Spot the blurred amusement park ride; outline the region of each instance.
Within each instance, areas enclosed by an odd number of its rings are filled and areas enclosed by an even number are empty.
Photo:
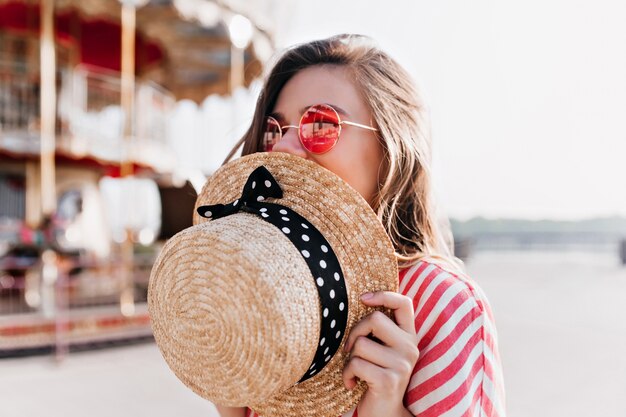
[[[35,349],[55,347],[60,357],[71,346],[100,341],[151,336],[145,297],[151,265],[164,240],[191,224],[191,215],[196,195],[204,180],[185,177],[172,149],[173,144],[168,131],[169,118],[178,100],[188,99],[198,103],[211,94],[228,95],[238,86],[248,86],[262,71],[263,64],[273,52],[273,36],[265,13],[272,8],[268,1],[145,0],[0,0],[0,357]]]

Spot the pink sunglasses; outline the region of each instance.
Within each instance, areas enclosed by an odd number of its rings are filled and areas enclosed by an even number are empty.
[[[325,104],[317,104],[308,108],[302,115],[298,126],[292,125],[287,125],[281,126],[277,119],[268,115],[263,131],[263,147],[264,151],[271,151],[274,145],[280,141],[284,132],[289,128],[297,128],[300,141],[305,149],[310,152],[316,154],[322,154],[331,150],[338,142],[343,124],[370,130],[377,131],[376,128],[340,119],[338,112],[332,106]]]

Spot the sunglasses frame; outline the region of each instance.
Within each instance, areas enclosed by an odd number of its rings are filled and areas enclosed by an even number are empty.
[[[302,145],[306,151],[315,154],[324,154],[332,150],[338,142],[341,134],[343,124],[361,128],[373,131],[379,131],[376,128],[350,121],[342,120],[337,110],[328,104],[315,104],[306,109],[299,119],[299,125],[287,125],[281,126],[279,121],[275,118],[271,116],[267,116],[265,121],[266,125],[272,120],[279,129],[279,139],[272,145],[272,149],[283,137],[283,128],[296,128],[298,132],[298,137]],[[329,149],[323,152],[315,152],[307,148],[303,141],[301,132],[302,128],[302,121],[304,117],[310,110],[319,107],[327,108],[333,111],[337,119],[338,129],[337,136],[332,145]],[[264,148],[267,146],[263,143]]]

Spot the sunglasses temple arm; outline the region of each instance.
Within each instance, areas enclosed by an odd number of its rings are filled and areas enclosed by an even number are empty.
[[[353,122],[345,121],[341,121],[342,124],[346,124],[349,125],[366,129],[374,131],[377,131],[378,129],[368,126]]]

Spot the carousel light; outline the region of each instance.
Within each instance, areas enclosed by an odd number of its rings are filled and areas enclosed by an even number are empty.
[[[70,245],[73,245],[81,241],[81,233],[76,224],[72,224],[66,229],[65,234],[65,238]]]
[[[27,289],[29,290],[25,290],[25,294],[24,299],[27,305],[32,308],[36,308],[40,306],[41,304],[41,296],[38,291],[31,289]]]
[[[50,249],[46,249],[42,254],[42,264],[43,262],[42,271],[42,280],[44,284],[51,285],[55,283],[58,278],[57,255],[54,251]]]
[[[0,276],[0,287],[8,289],[14,288],[13,287],[15,283],[15,279],[11,276],[6,274]]]
[[[262,36],[255,36],[253,40],[254,49],[258,57],[260,58],[261,62],[265,62],[269,60],[273,53],[273,49],[271,43],[266,36],[260,35]]]
[[[231,41],[236,48],[245,49],[249,44],[252,38],[253,32],[253,27],[249,19],[241,15],[237,14],[232,17],[228,25],[230,37]]]
[[[220,8],[216,3],[210,2],[204,2],[200,3],[197,9],[197,17],[200,23],[205,27],[213,27],[217,26],[221,19],[221,12]]]
[[[138,239],[141,244],[145,246],[147,246],[154,242],[156,236],[154,231],[148,228],[143,228],[139,233]]]
[[[173,4],[175,8],[180,14],[183,17],[190,20],[195,18],[196,16],[198,4],[197,0],[174,0]]]

